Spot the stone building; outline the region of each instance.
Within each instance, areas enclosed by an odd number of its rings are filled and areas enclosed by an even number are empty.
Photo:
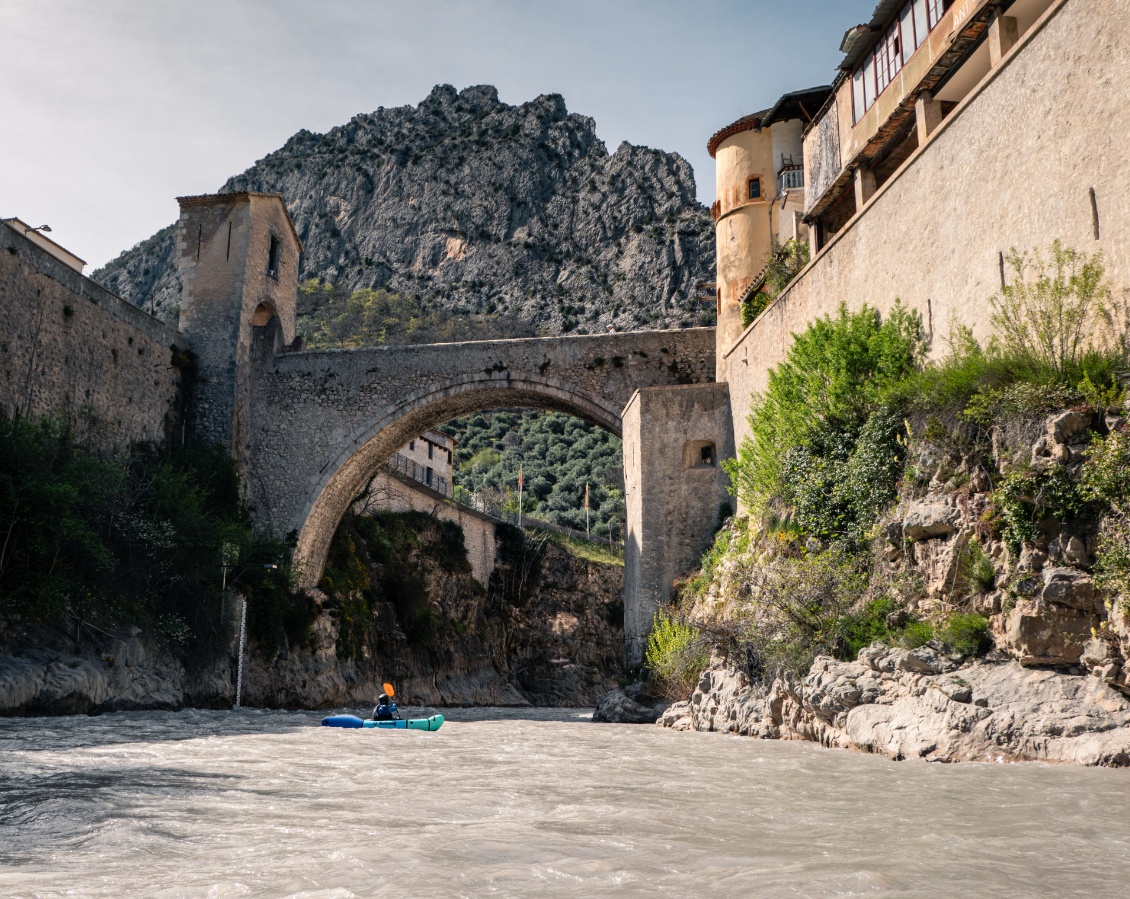
[[[446,496],[453,496],[454,472],[453,458],[455,443],[453,438],[441,432],[429,429],[403,446],[390,460],[391,466],[409,477]]]
[[[802,221],[808,228],[812,261],[759,317],[735,335],[733,326],[718,329],[717,379],[728,385],[736,446],[747,434],[751,398],[766,388],[769,369],[783,361],[794,335],[816,318],[833,314],[842,302],[851,311],[867,304],[884,314],[897,302],[922,316],[934,358],[946,352],[946,337],[960,324],[984,342],[992,335],[990,298],[1001,290],[1009,249],[1045,249],[1056,239],[1087,253],[1102,252],[1108,275],[1117,291],[1130,285],[1130,244],[1119,238],[1130,225],[1130,173],[1125,165],[1123,115],[1130,98],[1130,22],[1124,4],[1078,0],[883,0],[866,23],[848,31],[842,43],[843,59],[826,100],[803,130],[805,205]],[[719,250],[718,284],[749,278],[748,261]],[[751,241],[748,256],[764,252]]]
[[[730,345],[742,331],[740,301],[758,280],[771,253],[790,239],[807,239],[807,227],[803,222],[804,203],[803,128],[831,94],[831,87],[819,87],[784,95],[773,107],[741,118],[716,132],[706,145],[711,157],[716,159],[716,200],[711,209],[716,232],[718,341]]]

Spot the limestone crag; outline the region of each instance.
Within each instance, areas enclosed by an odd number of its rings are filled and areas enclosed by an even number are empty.
[[[1130,765],[1130,701],[1096,679],[1047,669],[1030,669],[1001,657],[965,664],[931,645],[908,651],[878,644],[861,652],[856,663],[819,658],[802,681],[778,679],[767,689],[751,682],[744,672],[722,666],[706,669],[692,698],[669,708],[658,723],[676,729],[724,732],[770,739],[796,739],[884,755],[893,759],[923,759],[929,761],[1043,761],[1122,767]]]
[[[696,300],[696,284],[713,280],[713,238],[708,211],[696,199],[694,176],[689,164],[677,155],[624,143],[609,155],[590,118],[569,113],[560,95],[545,95],[517,107],[501,103],[493,86],[470,87],[460,92],[440,85],[417,107],[381,108],[322,134],[300,131],[278,150],[223,185],[221,192],[274,191],[284,195],[305,248],[301,277],[322,279],[346,290],[373,286],[429,298],[462,313],[510,313],[554,333],[711,323],[713,309]],[[170,226],[94,273],[95,279],[132,302],[168,318],[175,314],[181,287],[174,260],[175,229]]]

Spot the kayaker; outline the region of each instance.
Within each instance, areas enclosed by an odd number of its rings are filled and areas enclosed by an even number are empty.
[[[396,703],[386,694],[382,693],[379,699],[379,703],[374,710],[372,716],[374,720],[391,720],[400,718]]]

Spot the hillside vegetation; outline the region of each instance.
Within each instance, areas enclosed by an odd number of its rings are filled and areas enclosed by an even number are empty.
[[[586,526],[584,506],[585,484],[589,486],[590,526],[593,536],[606,539],[611,528],[615,540],[622,539],[625,516],[621,441],[601,428],[563,413],[522,410],[476,414],[453,421],[440,428],[457,440],[455,481],[460,498],[470,502],[476,495],[490,504],[517,512],[519,467],[524,475],[524,512],[583,532]]]
[[[1092,667],[1117,686],[1130,643],[1130,524],[1124,465],[1130,458],[1126,413],[1130,306],[1110,290],[1101,260],[1055,244],[1047,253],[1011,254],[1012,284],[991,300],[996,336],[985,346],[961,329],[950,336],[948,353],[937,363],[923,364],[926,341],[919,318],[897,305],[885,319],[869,308],[813,322],[800,334],[752,408],[751,433],[727,468],[748,513],[725,527],[665,618],[664,633],[680,636],[652,646],[651,665],[677,693],[707,648],[720,648],[764,683],[782,674],[803,675],[818,655],[850,660],[876,639],[912,648],[926,644],[967,658],[995,647],[1027,664]]]

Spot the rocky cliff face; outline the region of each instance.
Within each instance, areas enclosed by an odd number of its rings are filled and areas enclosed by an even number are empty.
[[[348,605],[323,596],[306,644],[266,655],[253,643],[245,650],[242,703],[255,708],[371,708],[384,680],[394,682],[400,704],[438,706],[496,705],[586,706],[613,687],[623,672],[623,568],[581,560],[551,543],[537,547],[525,566],[505,552],[489,587],[476,585],[465,566],[440,564],[428,554],[428,531],[440,528],[439,522],[416,524],[419,540],[396,551],[419,576],[424,593],[406,598],[414,586],[401,582],[399,592],[380,588],[372,603]],[[150,636],[131,626],[99,633],[97,643],[87,633],[81,645],[56,629],[0,626],[0,714],[85,714],[134,709],[175,709],[184,706],[228,708],[234,700],[238,621],[232,616],[229,651],[206,665],[187,665]],[[363,609],[374,625],[360,632],[353,614]]]
[[[459,92],[439,85],[419,106],[376,110],[320,135],[301,130],[280,149],[221,186],[221,192],[272,191],[283,193],[305,247],[301,276],[332,282],[340,289],[378,287],[427,298],[464,313],[516,315],[553,333],[708,324],[714,307],[696,299],[696,284],[713,279],[713,236],[708,211],[696,201],[693,171],[680,156],[624,143],[611,155],[596,135],[594,120],[568,112],[560,95],[546,95],[517,107],[501,103],[493,86],[472,87]],[[174,316],[181,289],[173,254],[175,229],[170,226],[94,273],[94,279],[132,302],[166,317]]]
[[[803,672],[758,669],[749,655],[720,646],[692,697],[669,708],[659,722],[667,726],[772,738],[813,740],[824,745],[934,761],[983,760],[1039,760],[1122,767],[1130,765],[1130,610],[1123,595],[1101,587],[1100,553],[1108,524],[1122,525],[1121,510],[1104,504],[1103,481],[1085,469],[1090,460],[1115,458],[1104,441],[1125,445],[1127,418],[1121,409],[1106,412],[1081,406],[1039,418],[1019,419],[992,428],[991,458],[925,435],[910,442],[917,477],[879,521],[871,547],[872,593],[857,606],[884,610],[886,635],[851,657],[821,655]],[[742,604],[752,584],[776,563],[772,548],[751,540],[750,549],[736,550],[715,567],[709,589],[697,602],[693,616],[722,635],[722,623],[768,612]],[[933,626],[934,639],[917,638],[908,623],[955,621],[958,612],[968,629],[978,622],[985,640],[976,640]]]

